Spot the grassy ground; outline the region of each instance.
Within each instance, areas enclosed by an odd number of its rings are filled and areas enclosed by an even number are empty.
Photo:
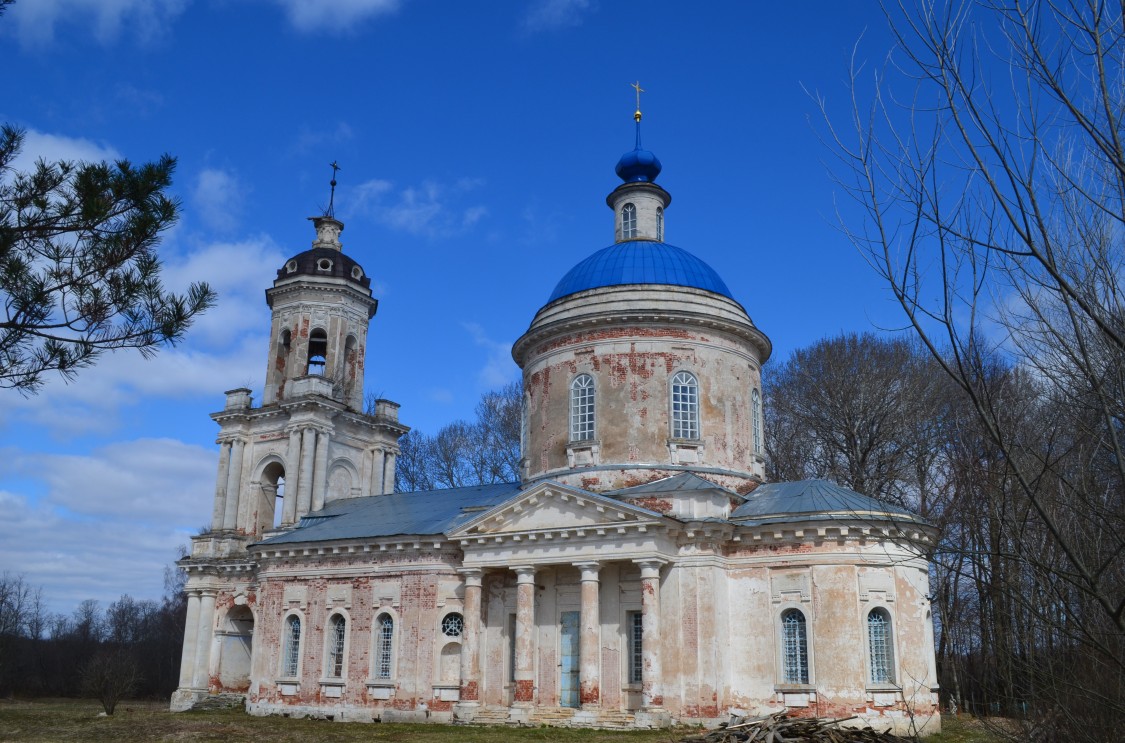
[[[253,717],[236,710],[181,713],[169,713],[164,702],[128,702],[119,704],[113,717],[99,716],[100,706],[94,702],[70,700],[48,700],[29,702],[0,700],[0,743],[20,741],[95,743],[102,741],[129,743],[214,741],[224,743],[322,743],[345,743],[349,741],[385,741],[389,743],[489,743],[500,740],[516,743],[672,743],[684,735],[684,731],[633,731],[625,732],[548,728],[509,728],[426,725],[344,723],[275,717]],[[996,743],[980,726],[964,718],[942,722],[946,730],[939,736],[926,739],[928,743]]]

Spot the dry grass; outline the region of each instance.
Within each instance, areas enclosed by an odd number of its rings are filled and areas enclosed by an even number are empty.
[[[0,743],[29,742],[133,743],[214,741],[218,743],[310,743],[345,743],[349,741],[383,741],[397,743],[490,743],[494,741],[582,743],[670,743],[685,735],[684,731],[610,731],[546,728],[457,727],[437,725],[339,723],[315,720],[249,716],[239,710],[169,713],[165,702],[122,702],[113,717],[98,716],[102,709],[97,703],[77,700],[46,700],[29,702],[0,700]],[[964,718],[946,721],[944,734],[927,739],[927,743],[996,743],[983,728]]]

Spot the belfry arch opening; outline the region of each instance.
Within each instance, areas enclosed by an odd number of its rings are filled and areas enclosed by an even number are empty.
[[[327,343],[327,336],[324,330],[319,328],[312,330],[309,337],[308,354],[308,359],[306,373],[310,375],[323,375],[326,367]]]
[[[259,508],[257,532],[260,536],[262,532],[282,525],[284,517],[285,479],[285,469],[281,463],[276,461],[270,463],[264,468],[260,477],[261,496]]]

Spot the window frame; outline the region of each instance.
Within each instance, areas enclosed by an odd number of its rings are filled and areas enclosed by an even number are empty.
[[[381,609],[376,614],[373,624],[372,636],[373,648],[372,646],[370,677],[372,681],[384,683],[393,681],[396,676],[396,663],[397,635],[399,620],[396,614],[386,609]],[[391,624],[390,636],[387,641],[387,648],[383,646],[384,626],[383,621],[385,617]],[[384,653],[386,653],[386,659],[387,675],[382,675],[380,671],[384,664]]]
[[[751,415],[752,437],[752,447],[753,453],[757,456],[762,456],[764,449],[764,438],[762,410],[762,397],[758,387],[753,387],[751,395]]]
[[[878,604],[864,614],[864,624],[867,668],[865,674],[869,688],[898,688],[897,680],[896,662],[894,622],[890,608]],[[875,616],[881,617],[883,637],[879,641],[882,646],[882,670],[885,674],[885,678],[877,678],[876,665],[878,656],[872,621]]]
[[[596,441],[597,425],[597,384],[593,376],[587,373],[583,373],[576,376],[570,383],[568,399],[569,441],[572,443]],[[579,419],[583,414],[588,415],[589,421],[580,421]],[[588,380],[589,384],[578,386],[583,380]],[[588,408],[588,413],[579,407]]]
[[[350,644],[350,618],[344,609],[335,609],[330,612],[325,627],[324,637],[325,647],[323,656],[324,664],[322,680],[327,681],[342,681],[346,679],[348,674],[348,665],[347,661]],[[334,629],[337,619],[343,626],[343,636],[337,640]],[[334,673],[336,664],[340,666],[340,673]],[[338,651],[339,658],[335,657]]]
[[[627,683],[631,686],[637,686],[643,684],[644,672],[643,655],[644,649],[643,644],[643,612],[639,610],[627,610],[625,615],[627,660]]]
[[[301,612],[292,609],[284,614],[281,621],[283,638],[281,652],[279,656],[278,675],[280,679],[293,680],[300,679],[302,671],[302,645],[305,639],[305,618]],[[292,620],[296,622],[297,633],[295,642],[290,628]]]
[[[638,234],[638,217],[636,205],[632,202],[628,202],[622,206],[621,215],[621,232],[623,240],[633,240],[637,238]]]
[[[656,240],[663,243],[664,237],[664,216],[663,207],[658,206],[656,209]]]
[[[808,621],[804,611],[797,607],[785,607],[778,615],[780,630],[780,661],[779,675],[781,685],[789,687],[802,687],[811,685],[812,678],[809,645]],[[792,626],[796,628],[796,657],[791,659],[790,642],[790,617],[798,617]],[[795,671],[794,675],[790,674],[791,669]]]
[[[700,388],[698,377],[690,371],[680,370],[673,374],[669,382],[669,405],[671,436],[674,440],[701,441]],[[690,389],[691,393],[677,391],[681,387]],[[686,394],[690,399],[682,401],[677,398]],[[680,410],[681,405],[686,406],[686,412]]]

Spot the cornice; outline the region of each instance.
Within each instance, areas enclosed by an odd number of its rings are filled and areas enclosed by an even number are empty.
[[[766,336],[751,323],[736,322],[703,312],[675,310],[610,311],[610,309],[552,321],[539,326],[534,325],[513,344],[512,355],[517,364],[522,367],[535,346],[562,335],[616,326],[638,326],[685,325],[722,332],[747,342],[754,346],[761,356],[760,363],[764,363],[772,351],[772,345]]]

